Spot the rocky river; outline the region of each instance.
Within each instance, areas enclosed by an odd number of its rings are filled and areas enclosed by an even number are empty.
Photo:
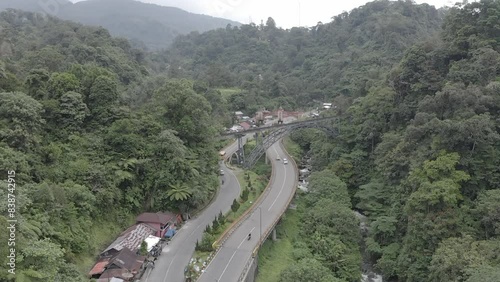
[[[362,273],[363,271],[361,282],[383,282],[383,279],[381,275],[374,272],[373,269],[373,263],[370,259],[369,255],[365,251],[365,245],[364,240],[368,234],[369,229],[369,225],[367,217],[357,211],[354,211],[355,215],[360,221],[360,231],[362,235],[362,239],[360,243],[363,260],[362,263]]]

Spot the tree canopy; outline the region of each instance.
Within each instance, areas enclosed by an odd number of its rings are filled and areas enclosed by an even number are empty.
[[[162,74],[153,74],[144,58],[145,52],[132,48],[126,40],[111,37],[107,30],[64,21],[53,17],[12,10],[0,13],[0,164],[0,169],[6,177],[8,171],[15,170],[18,227],[16,241],[18,256],[16,277],[7,274],[7,255],[2,257],[0,281],[84,281],[84,273],[90,265],[79,264],[83,257],[92,258],[102,250],[102,235],[94,230],[109,233],[103,226],[127,227],[130,223],[128,219],[144,211],[159,211],[188,212],[206,203],[212,196],[217,186],[217,146],[214,137],[222,126],[219,122],[227,110],[219,92],[209,87],[200,93],[193,81],[172,79]],[[220,112],[214,113],[211,104],[204,95],[211,92],[210,100],[223,102],[217,105]],[[5,177],[0,183],[2,194],[6,193],[8,184]],[[0,207],[3,222],[8,208],[5,202]]]
[[[94,231],[99,224],[128,225],[127,218],[144,211],[173,210],[186,213],[207,203],[217,188],[217,144],[213,139],[222,127],[231,124],[231,112],[242,110],[249,115],[263,108],[292,110],[318,107],[321,102],[333,102],[334,108],[321,114],[338,118],[331,124],[340,134],[334,139],[311,129],[294,133],[291,138],[312,155],[313,173],[310,178],[310,191],[304,198],[300,241],[295,242],[294,261],[281,275],[280,281],[359,281],[361,274],[360,240],[376,269],[389,281],[494,281],[498,277],[500,173],[500,55],[499,30],[500,0],[483,0],[438,10],[426,4],[381,0],[332,17],[332,22],[284,30],[270,17],[261,25],[250,24],[179,36],[169,49],[152,54],[133,47],[127,40],[112,37],[106,28],[86,26],[39,14],[10,10],[0,14],[0,172],[16,171],[18,221],[19,281],[84,281],[79,263],[81,256],[93,257],[99,250]],[[363,239],[353,208],[368,216],[369,234]],[[7,271],[0,272],[0,281],[14,281]],[[2,178],[0,193],[7,191],[7,182]],[[6,269],[7,256],[2,252],[2,270]],[[4,215],[8,207],[1,203],[0,208]]]

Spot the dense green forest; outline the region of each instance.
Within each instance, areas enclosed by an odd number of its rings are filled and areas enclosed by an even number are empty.
[[[315,169],[335,173],[347,186],[354,207],[368,215],[371,221],[369,236],[366,240],[367,249],[377,268],[387,281],[500,281],[500,275],[500,231],[498,223],[500,218],[500,135],[500,25],[500,1],[481,1],[450,9],[437,36],[432,36],[409,47],[400,60],[386,71],[382,79],[374,80],[364,96],[355,99],[345,111],[335,111],[339,119],[334,125],[342,132],[334,141],[317,134],[298,132],[291,136],[306,150],[311,150]],[[331,266],[324,256],[319,256],[325,267]],[[339,279],[338,270],[330,268]],[[313,244],[309,247],[314,254]]]
[[[214,138],[219,128],[230,121],[229,111],[243,110],[249,115],[261,108],[291,110],[331,101],[336,109],[324,114],[338,117],[331,125],[341,133],[334,139],[311,129],[292,133],[292,139],[312,155],[314,173],[310,180],[310,192],[304,199],[300,238],[294,244],[294,262],[281,275],[281,281],[359,281],[361,260],[358,229],[352,208],[367,215],[372,223],[365,244],[374,265],[387,281],[456,281],[475,282],[500,280],[500,135],[500,0],[484,0],[443,10],[409,1],[379,1],[371,2],[311,28],[279,29],[271,17],[262,25],[251,24],[180,36],[168,50],[151,54],[135,48],[126,39],[110,37],[109,31],[24,12],[12,11],[0,13],[0,168],[2,193],[7,193],[7,171],[15,169],[18,230],[16,245],[18,249],[17,281],[77,281],[81,256],[92,256],[102,248],[91,230],[117,222],[127,225],[127,218],[145,210],[191,211],[206,201],[217,187],[217,148]],[[2,281],[7,279],[7,250],[2,249]],[[215,88],[233,88],[235,93],[224,97]],[[5,215],[7,202],[0,205]]]
[[[139,46],[152,50],[158,50],[166,48],[172,43],[177,35],[193,32],[203,32],[213,29],[222,28],[229,24],[239,26],[239,23],[230,20],[192,13],[177,8],[156,5],[133,0],[88,0],[75,3],[65,0],[44,1],[40,0],[1,0],[0,5],[0,12],[9,8],[35,12],[46,13],[59,18],[78,22],[84,24],[105,27],[113,36],[119,36],[129,39],[134,46]]]
[[[130,218],[145,210],[157,211],[166,210],[189,212],[208,200],[218,184],[218,146],[213,137],[219,127],[220,116],[226,116],[224,103],[219,93],[187,80],[172,80],[162,75],[151,72],[144,52],[130,47],[126,40],[111,37],[108,31],[31,13],[11,10],[0,14],[0,168],[2,197],[7,198],[7,171],[15,170],[17,221],[16,250],[17,254],[16,281],[80,281],[76,266],[82,257],[94,257],[107,242],[99,242],[92,230],[103,230],[117,223],[122,227],[128,226]],[[8,248],[1,248],[1,281],[10,281],[15,278],[6,276]],[[0,221],[6,226],[7,201],[2,201]],[[1,240],[6,242],[9,234],[3,231]]]
[[[311,192],[306,194],[299,202],[298,208],[300,225],[298,235],[293,241],[293,258],[294,262],[284,269],[279,276],[279,282],[293,282],[310,281],[327,282],[360,281],[361,277],[361,255],[359,249],[360,234],[358,221],[351,209],[352,205],[346,184],[329,170],[314,172],[309,178],[308,188]]]
[[[228,27],[199,34],[195,33],[179,37],[167,51],[157,61],[167,61],[169,74],[174,77],[191,77],[205,81],[212,87],[239,87],[242,91],[237,95],[233,95],[230,101],[233,108],[252,113],[261,108],[276,109],[279,105],[288,111],[305,105],[318,105],[321,101],[334,100],[338,106],[345,107],[354,99],[365,95],[374,83],[383,79],[393,64],[399,61],[408,47],[435,33],[441,25],[443,12],[427,4],[415,5],[408,1],[404,2],[375,1],[346,13],[335,16],[332,23],[320,24],[311,28],[297,27],[287,30],[277,28],[274,20],[270,17],[264,24],[258,25],[252,24],[239,27]],[[160,63],[155,67],[161,69]]]
[[[312,191],[306,203],[301,240],[296,241],[294,256],[297,262],[282,273],[281,281],[333,281],[358,281],[361,259],[358,248],[353,242],[352,227],[346,223],[342,231],[336,217],[354,218],[341,210],[351,206],[369,216],[371,221],[370,232],[365,244],[376,269],[389,281],[500,281],[500,262],[497,255],[500,250],[499,214],[500,146],[499,132],[500,78],[500,1],[486,0],[439,10],[425,4],[417,5],[409,1],[376,1],[334,17],[332,22],[310,28],[279,29],[271,17],[262,25],[245,25],[180,37],[154,64],[157,69],[161,60],[167,61],[169,75],[180,78],[190,77],[207,82],[212,87],[235,87],[241,90],[228,99],[232,108],[252,113],[262,107],[293,109],[307,105],[316,106],[321,102],[333,102],[337,109],[325,114],[339,117],[333,125],[341,134],[333,140],[314,130],[299,131],[291,136],[306,151],[311,150],[314,170],[322,172],[311,179]],[[344,184],[350,197],[350,203],[341,202]],[[317,194],[335,195],[327,200]]]

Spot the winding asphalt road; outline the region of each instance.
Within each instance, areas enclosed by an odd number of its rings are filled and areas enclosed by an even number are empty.
[[[154,269],[149,268],[144,274],[141,280],[143,282],[184,282],[184,269],[188,264],[194,251],[195,245],[197,240],[201,241],[203,232],[206,226],[213,221],[214,217],[222,211],[224,213],[228,212],[232,203],[235,198],[239,197],[241,189],[238,181],[233,172],[222,164],[221,168],[226,173],[220,178],[224,179],[224,183],[216,196],[216,198],[198,217],[188,220],[177,233],[168,245],[164,246],[162,254],[159,256]],[[237,143],[234,143],[225,149],[229,156],[237,150]]]
[[[231,235],[224,243],[197,282],[214,282],[237,281],[244,269],[247,262],[251,256],[254,248],[258,245],[260,234],[264,234],[266,230],[272,226],[275,219],[280,217],[282,210],[286,208],[288,199],[295,191],[296,184],[298,173],[291,161],[284,165],[283,160],[284,157],[290,159],[282,147],[281,142],[277,142],[267,150],[268,155],[273,161],[273,169],[274,173],[270,183],[269,192],[261,203],[254,211]],[[249,233],[253,234],[250,240],[246,239]],[[277,162],[276,158],[279,154],[281,160]]]
[[[292,164],[285,165],[282,161],[276,161],[276,156],[289,158],[277,142],[267,152],[275,164],[273,164],[274,175],[271,181],[271,186],[267,196],[249,218],[244,221],[226,241],[198,281],[236,281],[243,270],[246,262],[251,255],[252,250],[257,246],[260,233],[264,233],[266,229],[270,227],[283,209],[290,194],[294,192],[297,173]],[[224,183],[215,199],[198,217],[188,220],[177,233],[168,245],[163,248],[162,254],[157,260],[155,269],[149,268],[143,276],[140,282],[184,282],[184,269],[188,264],[194,252],[196,241],[201,241],[204,229],[220,211],[224,213],[228,212],[234,199],[240,195],[240,185],[234,173],[222,164],[220,168],[224,170]],[[232,155],[237,149],[237,141],[224,149],[228,155]],[[253,234],[252,240],[247,241],[248,232]]]

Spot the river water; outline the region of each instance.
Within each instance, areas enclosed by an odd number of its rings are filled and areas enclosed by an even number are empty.
[[[374,272],[373,269],[373,263],[370,259],[369,255],[365,251],[365,245],[364,240],[368,234],[369,228],[368,219],[362,214],[357,211],[354,211],[355,216],[360,220],[360,231],[362,235],[362,239],[360,243],[363,260],[362,265],[362,273],[363,271],[361,282],[383,282],[383,279],[381,275]]]

